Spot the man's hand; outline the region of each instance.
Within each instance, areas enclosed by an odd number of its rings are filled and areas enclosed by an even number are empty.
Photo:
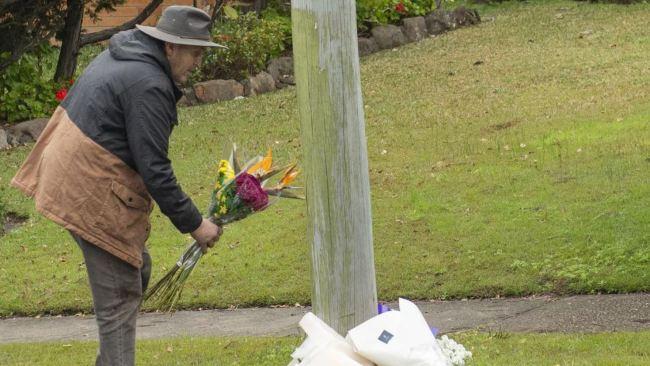
[[[191,233],[191,235],[197,242],[201,247],[204,254],[208,251],[208,248],[212,248],[216,242],[220,237],[223,231],[221,227],[213,223],[209,220],[204,218],[200,226],[196,230]]]

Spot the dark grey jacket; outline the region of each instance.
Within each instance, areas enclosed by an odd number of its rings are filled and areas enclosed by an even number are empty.
[[[176,101],[182,96],[171,77],[170,66],[164,53],[163,43],[148,36],[138,30],[129,30],[114,35],[109,41],[109,49],[101,53],[87,68],[71,89],[62,105],[72,120],[85,135],[119,158],[141,175],[149,193],[163,212],[181,232],[188,233],[198,228],[202,220],[201,214],[191,200],[181,189],[176,180],[168,155],[169,138],[177,119]]]

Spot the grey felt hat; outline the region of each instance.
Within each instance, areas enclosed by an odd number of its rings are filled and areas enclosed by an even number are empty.
[[[169,6],[163,12],[155,27],[139,25],[135,25],[141,31],[154,38],[167,42],[176,44],[209,47],[226,47],[211,41],[210,26],[211,17],[205,12],[197,8],[190,6]]]

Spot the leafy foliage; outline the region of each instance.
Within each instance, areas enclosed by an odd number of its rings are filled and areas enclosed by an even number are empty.
[[[356,0],[357,10],[357,20],[359,28],[363,30],[374,24],[390,24],[399,22],[399,20],[405,17],[418,16],[424,15],[436,9],[436,0]]]
[[[87,8],[87,12],[90,17],[94,19],[98,19],[98,14],[102,11],[109,12],[116,11],[115,6],[124,4],[127,0],[93,0],[89,2],[90,6]]]
[[[48,45],[42,45],[33,52],[25,54],[16,62],[9,66],[0,76],[0,120],[13,122],[41,116],[45,116],[51,113],[58,103],[55,98],[56,92],[60,86],[52,81],[52,75],[56,62],[58,52],[55,48]]]
[[[216,23],[213,29],[213,36],[216,41],[228,47],[227,49],[215,48],[207,51],[202,65],[194,75],[194,81],[198,81],[214,79],[240,79],[263,70],[267,61],[282,54],[287,49],[291,42],[291,28],[290,19],[280,15],[271,9],[259,17],[253,12],[240,15],[230,15],[229,19]]]
[[[37,0],[14,1],[10,0],[0,3],[0,52],[2,56],[0,60],[0,71],[12,63],[17,61],[23,53],[36,48],[53,36],[63,26],[65,13],[65,1],[59,0]]]
[[[0,55],[0,70],[4,69],[13,63],[18,61],[23,53],[34,50],[42,44],[48,42],[50,38],[59,34],[62,30],[65,22],[67,0],[1,0],[0,5]],[[122,4],[127,0],[83,0],[87,13],[92,17],[96,17],[100,11],[113,10],[116,5]]]

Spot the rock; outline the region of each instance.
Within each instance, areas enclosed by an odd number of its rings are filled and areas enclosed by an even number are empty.
[[[252,77],[250,77],[241,81],[240,82],[244,88],[244,93],[242,94],[246,97],[252,96],[252,90],[251,81]]]
[[[270,92],[276,90],[276,83],[273,77],[268,73],[263,71],[254,77],[250,77],[242,82],[242,85],[244,85],[244,96],[252,96],[256,95]]]
[[[419,41],[423,39],[428,35],[428,31],[426,22],[424,17],[414,17],[410,18],[403,19],[403,25],[402,30],[407,39],[411,42],[415,42]]]
[[[28,219],[26,216],[18,215],[12,212],[7,212],[4,218],[4,222],[0,221],[0,235],[8,233],[19,227],[25,223]]]
[[[239,96],[243,96],[244,92],[244,86],[236,81],[234,80],[209,80],[211,81],[202,82],[195,84],[193,88],[198,101],[202,103],[208,103],[220,101],[231,100]]]
[[[462,6],[460,6],[452,11],[451,16],[452,21],[456,25],[453,27],[460,27],[472,25],[480,23],[480,17],[477,11],[473,9],[468,9]]]
[[[376,42],[373,37],[367,38],[363,37],[359,37],[358,42],[359,56],[365,56],[376,52],[380,49],[379,48]]]
[[[279,83],[277,82],[276,83],[276,88],[280,89],[288,86],[295,85],[295,81],[294,76],[293,74],[283,74],[285,75],[281,75],[279,79]],[[280,85],[279,87],[278,84]]]
[[[6,132],[7,136],[7,142],[14,146],[36,141],[45,127],[50,118],[38,118],[35,119],[19,123],[8,128]]]
[[[288,85],[295,85],[295,81],[293,73],[293,61],[292,57],[279,57],[281,58],[274,59],[269,62],[267,69],[268,72],[272,77],[275,82],[275,86],[279,89],[287,86]]]
[[[8,142],[7,139],[7,135],[5,131],[6,130],[0,129],[0,150],[7,149],[11,147]]]
[[[271,74],[266,72],[262,71],[255,77],[259,84],[258,90],[255,90],[257,94],[261,94],[271,92],[275,90],[275,81]],[[291,74],[293,80],[293,73],[292,75]],[[296,82],[292,81],[294,84]]]
[[[182,107],[187,107],[191,106],[191,104],[188,99],[184,94],[179,100],[177,103],[177,106]]]
[[[481,22],[481,18],[476,10],[466,8],[461,6],[450,12],[442,10],[437,10],[427,15],[425,18],[429,34],[435,35],[440,34],[449,29],[477,24]]]
[[[425,16],[425,20],[427,27],[428,33],[431,35],[438,35],[443,33],[452,28],[452,23],[451,18],[448,13],[442,10],[437,10]]]
[[[394,25],[385,25],[372,28],[371,33],[377,44],[380,49],[388,49],[401,46],[407,43],[407,40],[400,28]]]
[[[199,104],[199,100],[197,98],[194,90],[191,86],[187,88],[182,88],[183,97],[178,101],[177,105],[182,106],[193,106]]]

